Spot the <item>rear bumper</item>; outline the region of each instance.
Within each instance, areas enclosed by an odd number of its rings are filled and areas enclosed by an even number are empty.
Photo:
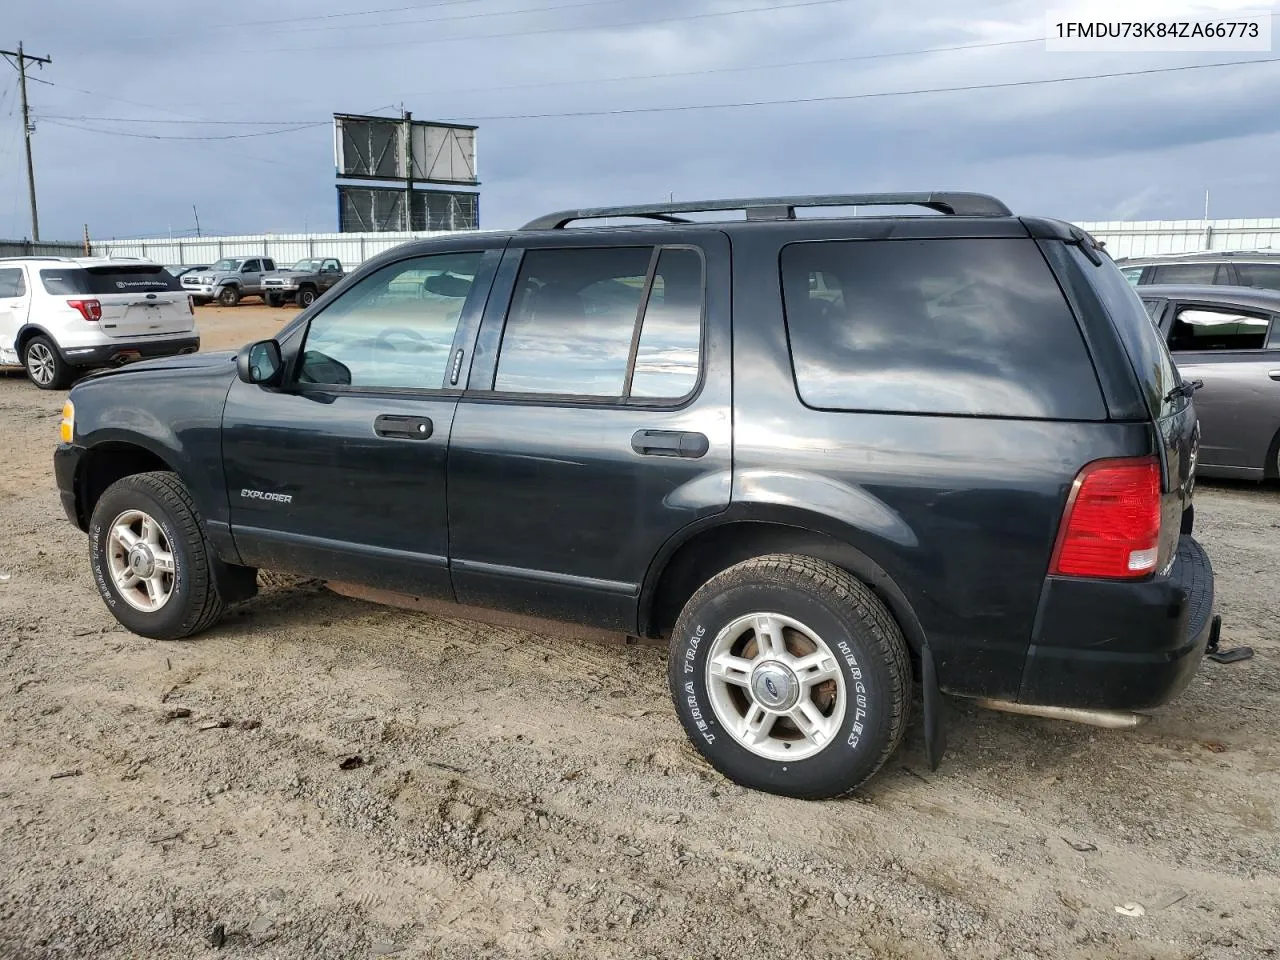
[[[1206,552],[1190,535],[1181,538],[1174,564],[1168,575],[1134,583],[1049,577],[1047,581],[1023,675],[1018,701],[1031,704],[1119,710],[1147,709],[1165,703],[1186,688],[1201,661],[1211,631],[1214,596],[1214,575]]]
[[[91,367],[116,366],[136,360],[164,357],[197,352],[200,345],[199,335],[140,341],[129,340],[79,347],[60,348],[63,359],[72,366]]]

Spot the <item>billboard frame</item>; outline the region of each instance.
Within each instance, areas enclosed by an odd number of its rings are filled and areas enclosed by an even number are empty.
[[[434,128],[450,131],[461,131],[474,134],[480,128],[475,125],[449,122],[429,121],[414,121],[410,113],[398,118],[381,116],[341,113],[333,113],[334,155],[335,174],[338,179],[383,182],[404,182],[427,183],[446,186],[478,187],[481,183],[477,176],[469,180],[452,180],[417,177],[410,165],[406,175],[385,175],[343,172],[343,162],[344,154],[342,140],[343,123],[347,121],[393,125],[398,129],[398,151],[397,162],[412,164],[411,156],[404,141],[406,129],[411,139],[413,127]],[[473,170],[478,170],[476,142],[473,136],[471,143],[471,162]]]

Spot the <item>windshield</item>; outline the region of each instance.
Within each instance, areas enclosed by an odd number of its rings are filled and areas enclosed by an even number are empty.
[[[319,272],[322,262],[320,259],[304,259],[295,263],[291,269],[296,271],[315,272]]]
[[[211,270],[219,272],[232,272],[238,270],[239,266],[243,261],[234,259],[221,259],[213,264]]]

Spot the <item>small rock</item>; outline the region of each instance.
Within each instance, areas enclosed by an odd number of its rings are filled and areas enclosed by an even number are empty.
[[[537,818],[537,824],[540,829],[545,830],[551,829],[549,820],[546,816],[540,815]]]
[[[261,722],[255,719],[246,719],[238,722],[236,726],[242,730],[254,730],[260,728]]]
[[[638,857],[643,855],[643,853],[639,848],[632,846],[627,846],[622,849],[622,854],[629,857]]]
[[[846,909],[850,904],[850,900],[848,896],[841,891],[837,891],[834,895],[834,901],[837,906],[842,909]]]
[[[1118,905],[1114,907],[1115,912],[1121,915],[1134,918],[1145,917],[1146,910],[1140,903],[1127,903],[1122,906]]]
[[[1078,852],[1092,852],[1097,850],[1096,845],[1090,842],[1073,840],[1063,837],[1063,842]]]
[[[210,944],[216,949],[221,949],[224,945],[226,941],[226,932],[224,923],[216,923],[213,927],[209,937]]]
[[[175,720],[188,718],[192,716],[192,712],[189,708],[181,707],[169,709],[164,716],[164,720],[167,722]]]

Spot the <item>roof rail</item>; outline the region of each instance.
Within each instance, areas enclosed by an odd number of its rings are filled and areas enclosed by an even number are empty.
[[[633,217],[671,223],[690,222],[675,214],[734,210],[744,210],[748,220],[795,220],[795,210],[802,207],[873,206],[907,205],[924,207],[946,215],[1000,217],[1013,215],[999,199],[984,194],[960,192],[916,192],[911,193],[889,193],[795,196],[667,203],[581,209],[557,212],[537,218],[524,225],[523,230],[561,229],[573,221],[611,217]]]

